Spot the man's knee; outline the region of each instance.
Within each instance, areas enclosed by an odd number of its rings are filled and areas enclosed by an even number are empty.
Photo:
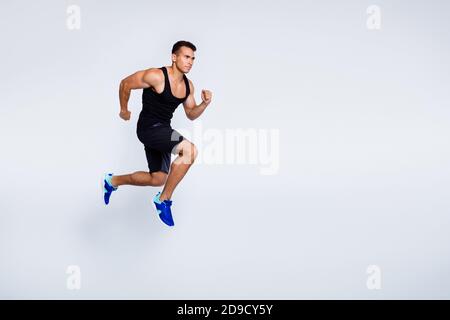
[[[186,158],[189,163],[193,163],[196,158],[197,158],[198,152],[197,148],[193,143],[189,142],[187,143],[186,143],[182,150],[182,155]]]
[[[151,181],[150,185],[155,186],[163,186],[166,182],[167,178],[167,174],[162,172],[152,172],[154,173],[150,173],[151,177]]]
[[[180,145],[180,153],[178,154],[184,158],[186,163],[193,163],[196,158],[197,158],[198,152],[197,148],[193,143],[186,140],[184,140]]]
[[[198,151],[197,147],[193,144],[192,145],[192,149],[191,158],[192,162],[196,159],[198,155]]]

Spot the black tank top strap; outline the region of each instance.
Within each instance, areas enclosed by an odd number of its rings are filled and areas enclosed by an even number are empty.
[[[169,88],[170,88],[170,84],[168,75],[166,67],[164,67],[164,66],[160,68],[163,72],[165,80],[164,92],[165,91]]]
[[[185,80],[186,90],[186,95],[184,99],[183,100],[187,99],[187,98],[190,94],[190,87],[188,77],[187,79],[186,75],[183,74],[184,82]]]

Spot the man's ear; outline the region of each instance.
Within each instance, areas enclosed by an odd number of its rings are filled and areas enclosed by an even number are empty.
[[[172,62],[175,62],[176,58],[176,54],[172,54]]]

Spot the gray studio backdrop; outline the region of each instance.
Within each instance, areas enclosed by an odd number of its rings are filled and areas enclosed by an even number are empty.
[[[229,1],[0,1],[1,70],[1,104],[0,299],[66,299],[345,299],[450,298],[450,217],[450,92],[450,5],[449,1]],[[118,85],[121,79],[138,70],[169,65],[171,45],[182,38],[197,45],[196,62],[188,76],[195,83],[197,103],[202,89],[212,90],[214,100],[199,120],[192,122],[186,118],[182,106],[175,113],[172,125],[183,130],[200,149],[199,158],[173,195],[174,228],[167,227],[157,218],[150,200],[160,188],[123,186],[112,196],[109,207],[103,204],[99,178],[105,171],[121,174],[147,169],[144,150],[136,135],[136,123],[141,107],[141,90],[133,91],[130,99],[131,121],[119,119]],[[239,147],[229,140],[236,138],[242,138]]]

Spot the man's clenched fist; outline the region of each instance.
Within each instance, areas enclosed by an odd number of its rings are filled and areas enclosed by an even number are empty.
[[[130,119],[131,113],[131,112],[127,110],[125,111],[121,110],[119,114],[122,119],[126,121]]]
[[[201,97],[203,101],[206,105],[209,105],[210,101],[211,103],[212,96],[212,92],[208,90],[202,90]]]

